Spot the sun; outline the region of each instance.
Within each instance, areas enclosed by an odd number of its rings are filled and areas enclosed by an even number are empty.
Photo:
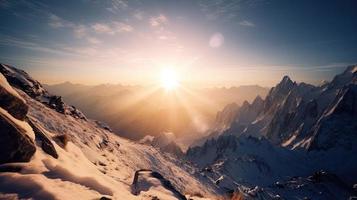
[[[161,74],[161,86],[168,91],[170,91],[176,89],[179,85],[178,75],[175,70],[174,70],[171,68],[164,68],[166,69],[162,69]]]

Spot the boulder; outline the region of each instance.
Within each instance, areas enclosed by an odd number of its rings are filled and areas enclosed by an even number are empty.
[[[140,169],[135,172],[133,182],[131,186],[132,194],[137,195],[141,193],[142,188],[140,188],[140,182],[139,177],[155,178],[156,179],[160,181],[161,185],[161,186],[170,191],[180,200],[187,200],[187,198],[181,193],[172,185],[170,181],[165,178],[159,173],[158,172],[146,169]]]
[[[5,78],[0,73],[0,107],[4,108],[6,110],[14,117],[20,120],[26,119],[25,118],[28,111],[28,107],[23,99],[21,99],[18,95],[11,87],[7,82]]]
[[[25,130],[17,125],[7,116],[1,112],[0,113],[0,164],[12,162],[28,162],[34,154],[36,150],[35,145],[31,138],[27,135]]]
[[[42,128],[38,126],[30,120],[28,120],[29,125],[31,126],[35,134],[35,136],[36,140],[41,142],[41,147],[43,150],[45,152],[53,157],[57,159],[59,157],[57,152],[54,146],[49,138],[44,132]]]
[[[70,140],[70,139],[69,135],[65,134],[61,134],[63,135],[57,135],[53,137],[54,141],[60,146],[63,148],[65,148],[67,144]]]

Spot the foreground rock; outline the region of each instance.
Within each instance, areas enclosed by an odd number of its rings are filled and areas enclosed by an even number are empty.
[[[34,123],[30,120],[28,120],[29,125],[31,126],[35,134],[36,140],[41,142],[41,147],[43,150],[45,152],[53,157],[57,159],[59,157],[57,152],[49,137],[44,133],[43,129]]]
[[[25,118],[28,111],[28,107],[25,102],[11,87],[7,82],[5,77],[1,74],[0,75],[0,107],[1,107],[8,111],[11,115],[20,120],[22,120]]]
[[[0,112],[0,131],[1,135],[0,140],[0,164],[11,162],[28,162],[36,151],[35,145],[31,138],[27,135],[25,130],[15,124],[9,116],[7,116],[2,112]]]
[[[132,192],[134,195],[138,195],[142,191],[147,191],[152,187],[156,187],[161,186],[167,190],[173,193],[174,196],[181,200],[187,200],[187,198],[177,190],[174,187],[169,180],[165,179],[160,173],[152,171],[152,170],[141,169],[141,170],[136,171],[134,177],[132,185]],[[159,181],[159,185],[153,181],[150,181],[150,179],[155,179]]]

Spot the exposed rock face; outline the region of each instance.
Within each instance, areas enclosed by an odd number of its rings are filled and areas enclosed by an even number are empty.
[[[329,149],[335,147],[343,147],[347,149],[352,149],[355,144],[357,140],[357,85],[351,84],[341,90],[330,107],[330,109],[327,109],[323,116],[315,126],[313,133],[313,139],[309,146],[309,150],[316,150]]]
[[[36,125],[30,120],[28,120],[29,125],[31,126],[35,134],[36,140],[40,141],[41,143],[41,147],[43,150],[45,152],[53,157],[57,159],[58,157],[57,151],[56,150],[54,146],[48,136],[43,132],[42,128],[41,128]]]
[[[2,113],[0,113],[0,131],[1,135],[0,140],[0,164],[11,162],[28,162],[36,151],[35,145],[31,138],[28,136],[22,128],[17,126],[11,119]]]
[[[0,74],[0,82],[1,80],[0,89],[0,107],[4,108],[6,110],[14,117],[20,120],[22,120],[25,118],[28,111],[28,107],[24,101],[24,100],[19,97],[13,93],[15,91],[8,91],[11,89],[7,82],[5,76],[4,78],[2,74]]]
[[[137,195],[139,194],[142,189],[148,189],[146,188],[141,188],[140,183],[141,178],[145,179],[146,178],[154,178],[160,181],[161,185],[166,189],[173,193],[178,199],[183,200],[187,200],[187,198],[182,194],[172,185],[170,181],[166,179],[159,173],[151,170],[141,169],[142,170],[137,170],[135,173],[132,185],[132,194]]]
[[[20,89],[25,92],[30,96],[34,98],[47,94],[46,93],[41,84],[37,81],[33,79],[24,71],[4,64],[0,64],[0,71],[6,78],[10,85],[14,86]]]
[[[65,148],[67,144],[70,139],[68,135],[64,134],[60,135],[58,135],[54,137],[53,138],[53,139],[57,144],[63,148]]]
[[[353,143],[351,139],[355,137],[352,133],[356,133],[357,94],[356,90],[357,80],[357,66],[350,66],[342,73],[336,76],[332,81],[321,86],[316,86],[304,83],[296,83],[286,76],[274,87],[270,91],[265,100],[257,98],[250,104],[246,101],[238,110],[232,109],[233,115],[228,111],[220,112],[221,118],[230,117],[235,114],[230,124],[225,125],[228,129],[218,134],[215,138],[222,134],[239,136],[242,135],[249,135],[257,137],[267,137],[272,143],[293,149],[300,148],[307,150],[318,149],[325,149],[342,145],[335,143],[338,141],[350,150]]]

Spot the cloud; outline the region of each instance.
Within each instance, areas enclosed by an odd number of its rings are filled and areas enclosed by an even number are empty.
[[[0,8],[5,8],[6,9],[11,7],[11,6],[10,2],[6,0],[2,0],[1,2],[0,0]]]
[[[128,8],[129,7],[128,5],[128,1],[122,0],[110,0],[110,6],[111,7],[105,8],[109,11],[113,13],[116,13],[120,11]]]
[[[97,23],[93,25],[92,24],[92,29],[94,29],[97,33],[101,33],[114,34],[114,32],[110,26],[106,24],[101,23]]]
[[[76,37],[81,38],[85,37],[87,34],[87,30],[88,28],[84,25],[77,25],[72,27],[73,29],[73,31]]]
[[[59,49],[45,46],[36,42],[29,41],[18,38],[13,37],[4,35],[0,35],[0,45],[5,46],[11,46],[19,48],[35,50],[35,51],[39,51],[47,53],[64,54],[68,54],[68,53]]]
[[[97,23],[91,26],[91,27],[95,32],[99,33],[103,33],[113,35],[117,33],[127,32],[131,32],[133,31],[133,27],[131,25],[121,22],[112,22],[108,24],[106,23]]]
[[[143,14],[144,16],[144,12],[139,10],[135,10],[137,11],[134,11],[133,17],[138,20],[142,20],[144,18]]]
[[[244,21],[239,22],[239,25],[249,27],[255,27],[255,24],[247,20],[242,20]]]
[[[150,18],[149,22],[152,27],[157,27],[162,26],[168,23],[168,20],[166,16],[162,14],[158,15],[160,16],[152,17]]]
[[[75,28],[78,26],[72,22],[66,20],[52,13],[48,13],[48,17],[49,21],[48,23],[50,27],[55,28]]]
[[[215,19],[229,20],[235,18],[241,6],[242,1],[222,0],[199,0],[198,3],[198,7],[199,5],[200,9],[205,15],[208,20],[217,20]]]
[[[119,22],[114,22],[113,24],[115,30],[117,30],[115,31],[119,33],[124,32],[131,32],[133,31],[133,27],[130,25],[125,23]]]
[[[94,37],[87,36],[89,37],[85,38],[88,39],[86,40],[92,44],[99,44],[102,42],[100,40]]]

